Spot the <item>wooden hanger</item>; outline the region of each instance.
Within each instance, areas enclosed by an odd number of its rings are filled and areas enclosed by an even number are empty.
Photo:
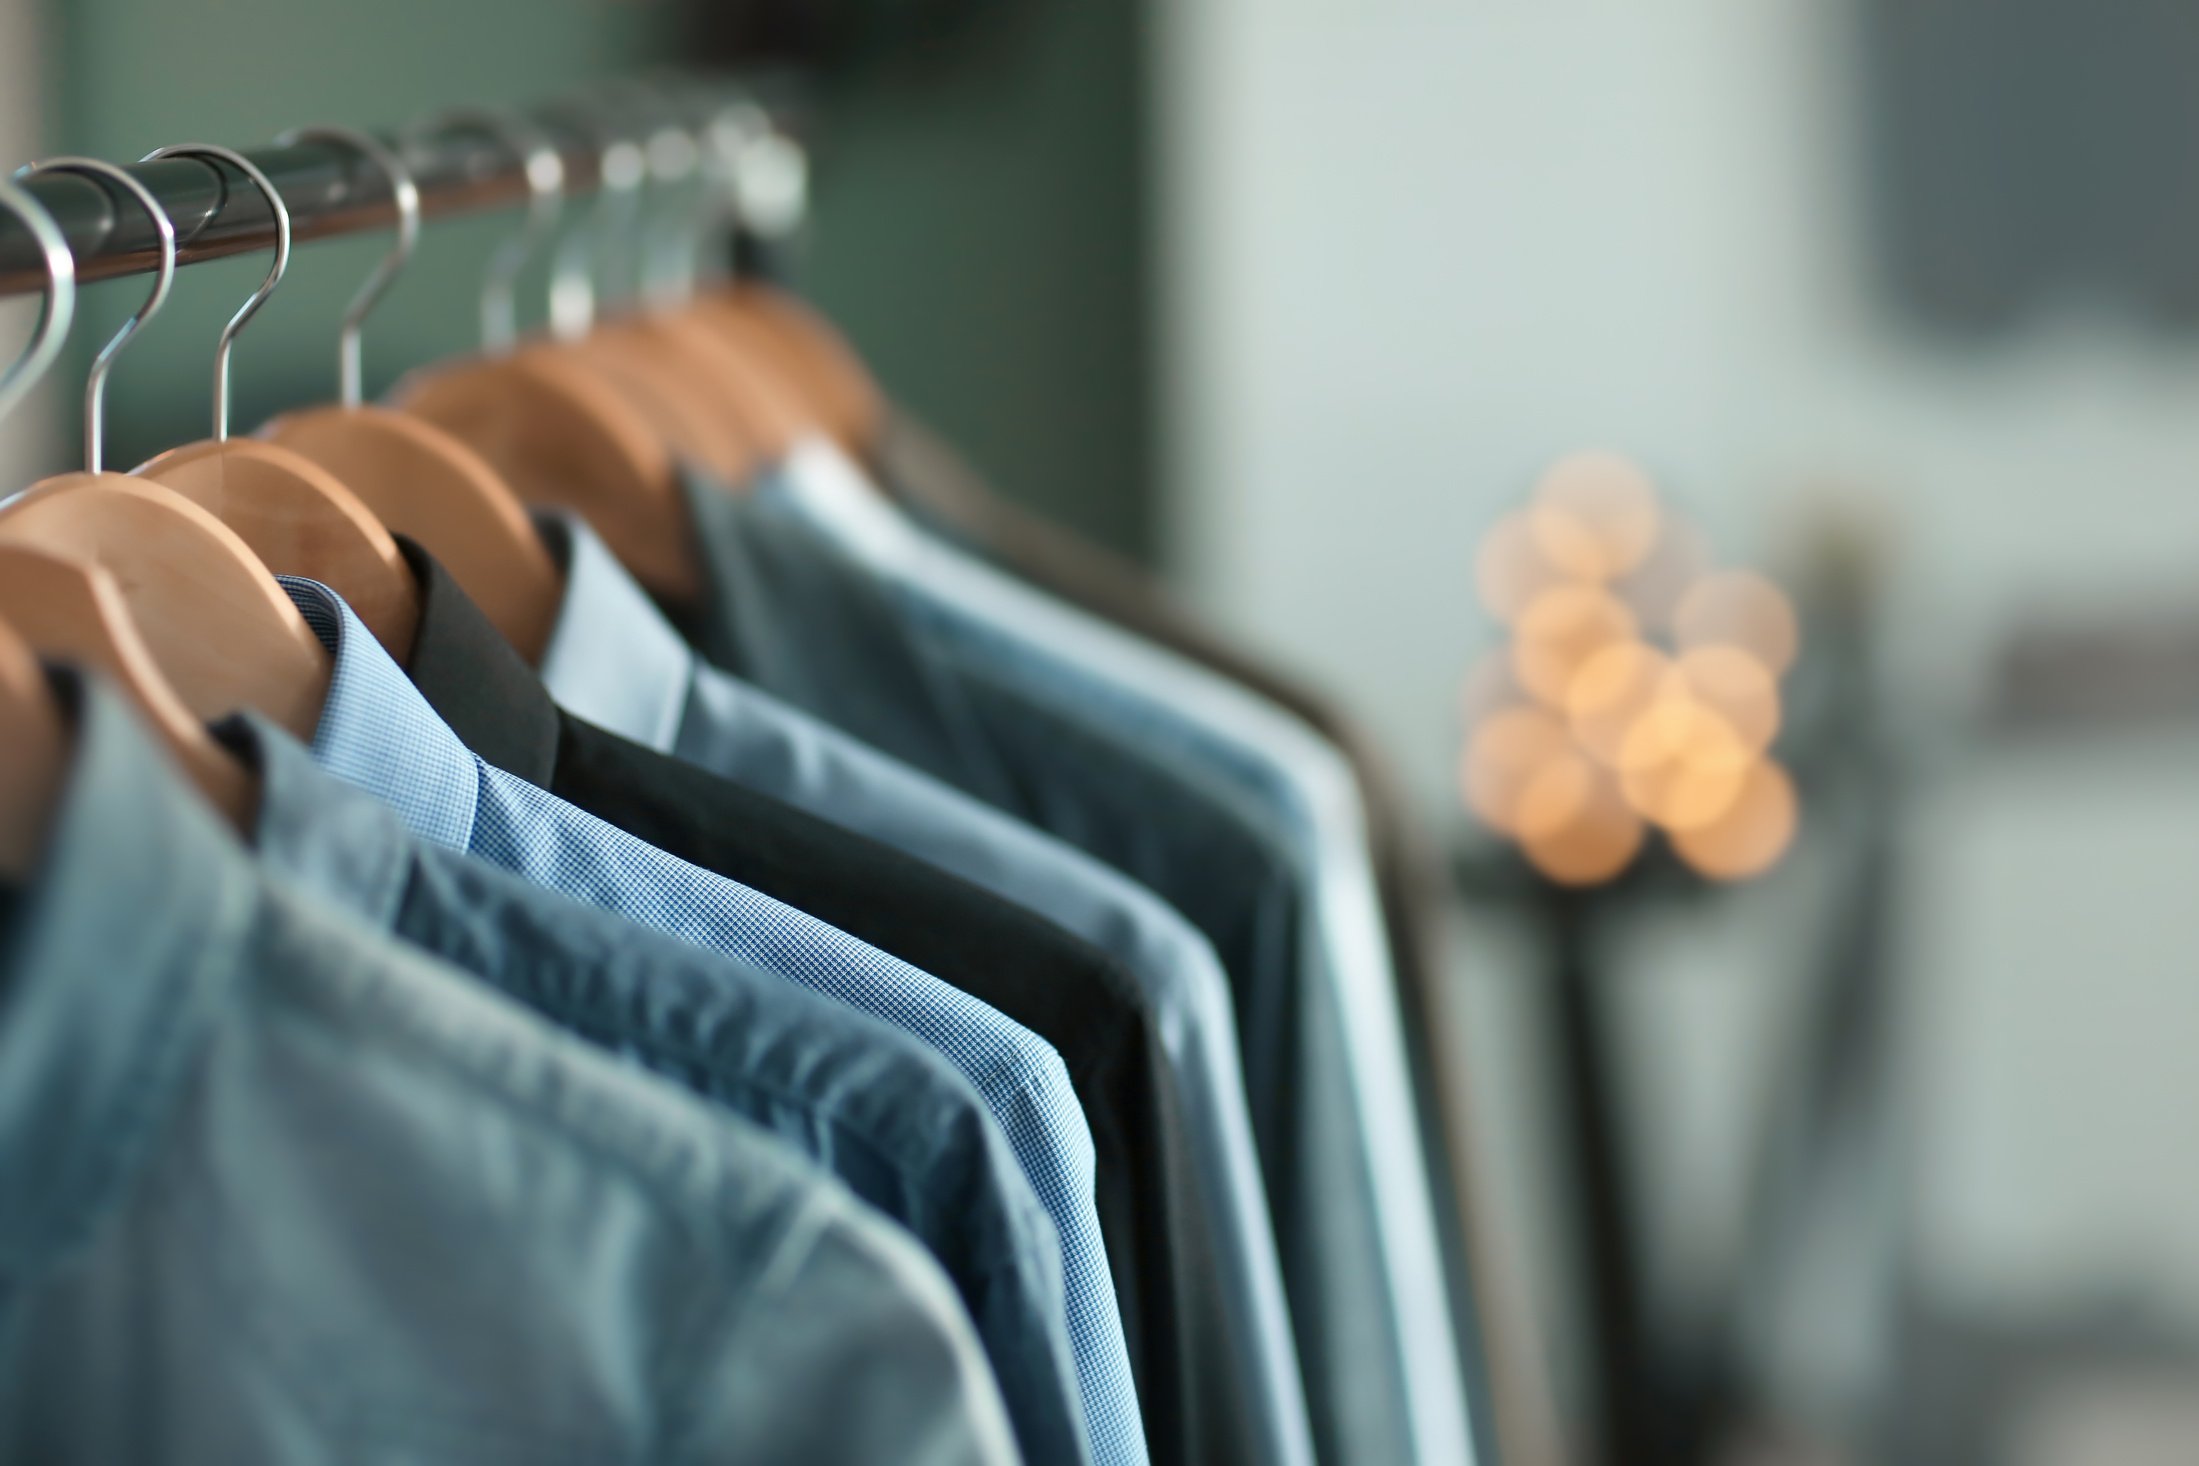
[[[71,661],[104,674],[128,700],[188,778],[236,830],[248,830],[257,801],[254,777],[211,734],[161,672],[114,577],[101,568],[12,543],[0,543],[0,690],[0,726],[5,728],[7,777],[0,781],[0,803],[7,811],[0,828],[12,846],[19,806],[17,762],[59,757],[59,745],[38,743],[44,731],[32,726],[20,704],[12,655],[27,644],[46,656]],[[41,670],[31,663],[55,733],[60,729]],[[47,789],[49,795],[60,786],[57,768]]]
[[[672,452],[649,421],[612,387],[548,346],[531,345],[502,358],[472,360],[415,373],[397,384],[391,399],[401,410],[439,427],[472,447],[525,502],[568,508],[578,513],[645,585],[664,596],[692,600],[702,584]]]
[[[229,358],[236,337],[278,285],[287,271],[292,227],[287,208],[266,174],[237,152],[213,145],[189,144],[159,149],[146,158],[190,157],[225,161],[245,174],[267,200],[276,220],[277,241],[273,262],[263,283],[225,327],[217,348],[213,437],[163,453],[136,470],[137,475],[180,492],[222,520],[273,570],[321,581],[342,596],[381,644],[400,660],[409,656],[418,616],[418,590],[393,538],[373,514],[329,471],[283,446],[229,438]],[[142,201],[158,212],[149,194]]]
[[[19,880],[36,868],[66,773],[68,736],[41,667],[19,635],[0,621],[0,875]],[[19,219],[38,247],[47,272],[40,315],[29,345],[0,377],[0,418],[17,405],[58,356],[73,316],[76,295],[74,260],[64,236],[45,209],[12,179],[0,175],[0,207]]]
[[[763,327],[749,311],[713,311],[710,296],[696,294],[662,318],[664,329],[676,332],[712,363],[708,380],[757,446],[764,463],[778,461],[803,437],[828,431],[825,412],[778,335]]]
[[[417,241],[421,213],[417,185],[397,154],[369,134],[344,127],[297,129],[277,139],[283,146],[312,142],[348,147],[366,157],[385,174],[399,209],[396,243],[348,307],[339,338],[339,403],[285,414],[261,427],[262,448],[304,458],[341,482],[395,559],[408,599],[405,641],[390,648],[400,661],[409,659],[419,591],[388,532],[409,534],[438,558],[509,642],[533,663],[546,647],[564,597],[560,573],[517,497],[490,464],[458,438],[424,419],[364,402],[361,337],[365,318],[409,260]]]
[[[563,198],[562,163],[557,149],[540,130],[509,114],[471,109],[430,119],[423,133],[468,126],[496,137],[521,158],[531,194],[527,229],[493,259],[483,292],[484,356],[413,372],[398,383],[389,398],[394,406],[462,441],[522,500],[577,511],[644,585],[665,596],[692,600],[703,583],[671,449],[662,430],[621,389],[550,340],[517,346],[511,283],[555,219]]]
[[[135,178],[99,160],[71,158],[47,164],[119,183],[147,207],[161,244],[155,289],[96,357],[86,388],[86,453],[90,471],[49,479],[0,508],[0,614],[36,645],[101,665],[116,676],[214,805],[242,831],[256,797],[252,776],[211,742],[202,721],[242,706],[256,707],[303,737],[317,726],[329,678],[329,656],[277,585],[234,535],[187,500],[128,476],[99,472],[105,381],[122,347],[165,300],[175,268],[173,225]]]
[[[884,419],[884,394],[851,345],[822,316],[790,294],[759,282],[745,281],[714,293],[703,309],[733,331],[741,331],[743,321],[761,339],[776,341],[789,381],[796,384],[819,424],[842,444],[858,454],[866,454]]]
[[[799,437],[838,430],[836,421],[850,412],[836,400],[872,390],[860,365],[827,329],[805,317],[779,321],[755,288],[723,283],[704,290],[696,273],[691,272],[678,318],[690,329],[712,340],[741,363],[740,376],[725,383],[746,415],[747,426],[775,460]],[[737,231],[750,217],[743,176],[767,153],[783,154],[795,146],[775,129],[767,113],[746,100],[730,103],[688,91],[684,103],[708,193],[697,217],[700,233],[689,253],[690,265],[726,251],[732,240],[716,236],[727,222]],[[834,367],[853,378],[853,387],[830,374]]]
[[[38,865],[61,793],[69,759],[70,735],[38,659],[21,637],[0,618],[0,879],[23,881]]]
[[[409,568],[384,522],[347,485],[347,479],[288,447],[273,443],[222,438],[202,441],[166,451],[133,471],[135,476],[169,488],[198,504],[234,531],[270,571],[318,580],[338,593],[383,646],[400,661],[409,656],[419,617],[419,594]]]
[[[721,476],[744,476],[755,465],[756,449],[738,416],[730,412],[706,375],[714,364],[697,358],[686,342],[636,314],[599,323],[587,335],[564,345],[575,360],[597,374],[649,421],[676,455]]]
[[[264,565],[235,533],[203,509],[172,491],[127,475],[82,473],[48,479],[0,508],[0,544],[23,546],[111,573],[145,644],[188,710],[203,722],[249,706],[302,739],[310,740],[320,720],[332,671],[329,653]]]

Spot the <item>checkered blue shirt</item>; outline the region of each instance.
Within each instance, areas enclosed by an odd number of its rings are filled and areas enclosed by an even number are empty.
[[[332,682],[311,750],[317,765],[393,807],[416,836],[469,853],[552,889],[711,949],[729,953],[893,1023],[936,1048],[978,1088],[1059,1232],[1070,1333],[1095,1461],[1137,1466],[1148,1458],[1119,1313],[1094,1205],[1094,1150],[1087,1123],[1058,1053],[1039,1036],[951,986],[790,906],[664,853],[475,756],[437,715],[337,594],[316,581],[283,576],[284,588],[335,659]]]

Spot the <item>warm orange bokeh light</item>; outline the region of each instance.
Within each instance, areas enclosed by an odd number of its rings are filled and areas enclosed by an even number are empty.
[[[1608,767],[1618,767],[1625,742],[1631,730],[1664,691],[1672,669],[1670,660],[1658,649],[1638,641],[1620,641],[1600,649],[1583,663],[1566,688],[1565,707],[1573,736],[1596,759]]]
[[[1738,799],[1757,760],[1725,731],[1714,715],[1706,714],[1696,722],[1697,736],[1674,756],[1657,763],[1630,767],[1620,775],[1622,792],[1629,806],[1669,833],[1702,828],[1722,818]]]
[[[1701,827],[1672,833],[1672,844],[1682,859],[1704,876],[1717,880],[1738,881],[1761,874],[1775,865],[1794,840],[1799,818],[1798,800],[1791,778],[1775,760],[1754,761],[1736,796],[1721,815]]]
[[[1542,764],[1527,781],[1514,805],[1510,829],[1515,837],[1527,843],[1559,836],[1580,817],[1595,793],[1597,770],[1579,753],[1568,749]]]
[[[1524,855],[1544,876],[1562,884],[1580,886],[1595,885],[1618,875],[1638,855],[1646,834],[1643,824],[1618,794],[1608,773],[1582,760],[1579,767],[1589,776],[1582,798],[1571,818],[1558,827],[1521,838]]]
[[[1706,537],[1691,523],[1666,512],[1660,519],[1657,537],[1647,558],[1611,588],[1636,612],[1641,624],[1654,635],[1669,635],[1676,606],[1689,588],[1711,571],[1714,558]]]
[[[1768,748],[1778,734],[1781,718],[1780,696],[1774,676],[1751,654],[1734,646],[1701,646],[1682,654],[1674,670],[1689,697],[1718,715],[1737,740],[1754,753]]]
[[[1540,594],[1561,582],[1566,577],[1542,554],[1526,513],[1516,511],[1499,520],[1485,535],[1475,557],[1475,577],[1481,600],[1491,615],[1501,622],[1513,623]]]
[[[1624,456],[1606,452],[1582,452],[1558,460],[1537,483],[1529,518],[1532,540],[1546,561],[1564,574],[1580,580],[1606,582],[1628,574],[1647,558],[1658,536],[1659,513],[1655,488],[1645,471]]]
[[[1619,600],[1600,588],[1577,584],[1560,584],[1537,595],[1522,612],[1517,622],[1513,656],[1514,674],[1529,693],[1552,707],[1563,707],[1575,677],[1595,654],[1614,644],[1634,640],[1637,629],[1633,614]]]
[[[1799,633],[1796,615],[1784,594],[1762,576],[1749,571],[1724,571],[1704,577],[1684,594],[1674,612],[1674,636],[1681,649],[1723,645],[1746,652],[1774,677],[1785,674],[1799,650]]]
[[[1514,833],[1531,786],[1546,768],[1572,753],[1564,724],[1547,710],[1537,707],[1514,707],[1489,717],[1473,730],[1461,768],[1462,790],[1471,809],[1493,828],[1505,833]]]
[[[1517,841],[1526,858],[1551,881],[1587,886],[1613,878],[1636,857],[1651,828],[1662,830],[1688,865],[1714,880],[1741,880],[1771,867],[1793,840],[1800,815],[1791,778],[1767,757],[1784,721],[1780,680],[1799,652],[1798,620],[1788,599],[1768,579],[1748,571],[1712,572],[1708,544],[1694,525],[1663,512],[1648,474],[1618,454],[1584,451],[1557,461],[1538,481],[1529,506],[1496,522],[1476,553],[1481,600],[1511,631],[1509,644],[1478,662],[1460,692],[1468,735],[1458,774],[1467,804],[1491,827]]]

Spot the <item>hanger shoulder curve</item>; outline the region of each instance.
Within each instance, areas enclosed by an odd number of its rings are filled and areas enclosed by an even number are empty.
[[[647,421],[611,388],[547,346],[537,345],[502,358],[471,361],[415,375],[398,384],[392,404],[453,434],[486,460],[525,502],[568,508],[580,514],[638,579],[661,594],[692,600],[702,582],[672,454]]]
[[[251,775],[221,748],[165,676],[139,630],[135,618],[115,577],[100,567],[20,544],[0,542],[0,621],[41,654],[78,663],[107,677],[133,706],[189,778],[240,830],[254,802]]]
[[[198,504],[163,486],[123,474],[67,474],[43,482],[0,509],[0,543],[21,544],[111,572],[155,661],[197,719],[217,718],[245,706],[255,708],[300,738],[309,738],[319,721],[332,671],[330,655],[268,570],[239,536]]]
[[[802,437],[823,430],[822,416],[807,402],[804,389],[797,385],[768,341],[744,318],[737,318],[724,330],[690,309],[680,309],[649,317],[645,325],[668,351],[693,370],[696,379],[709,390],[718,410],[737,424],[747,450],[740,476],[727,475],[728,482],[740,483],[759,468],[782,459]]]
[[[409,535],[436,557],[514,647],[533,663],[545,649],[563,599],[561,574],[517,496],[489,462],[461,440],[424,417],[375,406],[314,408],[277,416],[260,430],[266,440],[298,453],[336,474],[389,530]]]
[[[712,297],[736,314],[745,314],[761,331],[776,339],[807,389],[807,396],[829,432],[853,451],[863,454],[878,431],[884,415],[884,395],[862,359],[842,334],[813,309],[785,291],[748,280]]]
[[[418,616],[418,595],[409,569],[386,527],[338,474],[280,444],[234,438],[204,440],[164,452],[133,471],[134,476],[169,488],[200,505],[236,533],[270,571],[315,579],[337,591],[389,652],[401,660],[409,654]]]

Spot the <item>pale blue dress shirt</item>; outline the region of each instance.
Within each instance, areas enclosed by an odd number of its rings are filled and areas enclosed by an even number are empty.
[[[1073,1465],[1090,1459],[1066,1318],[1056,1231],[978,1095],[958,1072],[921,1041],[827,996],[540,886],[484,860],[415,838],[383,803],[319,769],[301,744],[257,713],[228,719],[216,733],[259,773],[260,797],[253,844],[269,873],[395,939],[447,962],[571,1030],[749,1119],[819,1166],[922,1243],[955,1284],[990,1359],[1026,1460]]]
[[[673,857],[480,760],[450,731],[335,591],[311,580],[283,577],[281,582],[335,659],[331,687],[310,750],[321,767],[383,800],[422,838],[481,857],[549,887],[833,995],[916,1035],[943,1053],[983,1094],[1059,1234],[1069,1328],[1095,1460],[1134,1466],[1148,1459],[1120,1316],[1093,1201],[1095,1156],[1090,1132],[1060,1056],[1037,1035],[951,986],[787,905]]]
[[[1142,988],[1182,1102],[1232,1350],[1257,1458],[1274,1466],[1311,1466],[1311,1435],[1266,1195],[1253,1142],[1228,985],[1210,943],[1158,897],[1087,855],[701,661],[598,537],[576,518],[544,516],[544,530],[566,568],[566,593],[539,671],[552,697],[582,719],[761,791],[928,861],[1046,917],[1118,958]]]
[[[791,514],[875,573],[908,617],[989,674],[1064,712],[1160,746],[1267,806],[1307,853],[1331,1019],[1347,1063],[1350,1099],[1357,1111],[1350,1134],[1371,1190],[1360,1213],[1381,1279],[1381,1298],[1336,1299],[1387,1313],[1387,1353],[1402,1395],[1402,1423],[1413,1459],[1426,1463],[1472,1463],[1474,1439],[1416,1110],[1410,1093],[1402,1024],[1356,786],[1340,754],[1295,719],[1228,679],[1024,584],[918,529],[828,443],[801,446],[754,494],[767,512]]]
[[[743,1462],[785,1466],[822,1461],[1007,1466],[1018,1460],[992,1379],[956,1295],[922,1250],[842,1187],[756,1128],[572,1037],[476,982],[271,878],[188,787],[115,693],[62,675],[56,681],[76,708],[74,743],[45,852],[0,928],[0,1460],[52,1466],[285,1466],[299,1462]]]

